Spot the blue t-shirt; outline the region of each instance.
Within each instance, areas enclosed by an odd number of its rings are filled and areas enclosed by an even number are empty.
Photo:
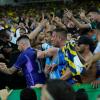
[[[53,60],[51,64],[56,64],[57,65],[55,69],[50,73],[50,78],[53,79],[60,79],[66,72],[67,68],[67,64],[68,64],[66,60],[65,62],[64,54],[61,49],[59,49],[57,55],[56,56]],[[71,77],[69,77],[66,81],[67,83],[72,84],[76,83],[78,81],[75,80]]]
[[[45,82],[45,76],[42,70],[42,68],[40,68],[40,65],[37,59],[37,55],[35,50],[32,48],[30,47],[28,48],[20,54],[15,64],[14,63],[14,67],[16,67],[18,69],[22,69],[24,75],[26,79],[27,86],[34,86],[36,84],[44,84]]]
[[[57,54],[55,58],[52,60],[51,65],[57,64],[55,65],[57,65],[53,71],[53,72],[50,73],[50,78],[53,79],[60,79],[60,77],[65,73],[63,73],[66,69],[67,62],[65,61],[63,52],[59,49]]]

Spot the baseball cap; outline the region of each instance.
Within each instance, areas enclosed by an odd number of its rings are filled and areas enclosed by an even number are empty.
[[[87,36],[81,36],[78,41],[78,45],[85,44],[85,45],[89,45],[90,51],[93,52],[94,50],[94,43],[92,39]]]
[[[85,36],[81,36],[78,41],[79,46],[81,44],[83,44],[89,45],[93,44],[93,43],[92,39],[87,36],[83,35]]]

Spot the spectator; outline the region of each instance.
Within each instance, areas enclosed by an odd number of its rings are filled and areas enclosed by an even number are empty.
[[[88,100],[88,96],[85,90],[83,89],[79,89],[76,93],[76,100]]]
[[[96,68],[97,68],[96,77],[97,79],[92,82],[93,87],[97,88],[100,83],[100,60],[97,59],[98,58],[100,59],[100,31],[99,30],[97,34],[98,43],[96,49],[94,50],[94,54],[95,54],[93,58],[90,58],[90,61],[87,64],[88,65],[88,70],[90,68],[90,66],[93,62],[96,61]],[[97,60],[96,60],[97,59]]]
[[[93,55],[91,51],[91,45],[93,45],[92,42],[92,40],[86,36],[81,36],[78,41],[79,46],[80,50],[79,51],[86,63],[91,57],[92,59]],[[92,68],[85,72],[84,73],[81,77],[82,79],[83,84],[84,83],[88,83],[92,82],[95,78],[96,73],[96,69],[94,65],[91,66]]]
[[[37,98],[36,94],[34,90],[30,88],[26,88],[22,90],[20,94],[20,100],[37,100]]]
[[[70,85],[65,82],[66,81],[58,80],[49,80],[44,87],[43,86],[42,93],[41,100],[75,100],[75,95],[73,90]]]
[[[21,70],[21,68],[23,72],[26,79],[27,86],[29,87],[34,86],[38,84],[43,85],[45,82],[45,76],[43,72],[39,70],[41,70],[41,68],[39,68],[37,61],[37,57],[36,50],[32,48],[31,49],[29,38],[26,36],[22,36],[20,37],[19,37],[17,41],[18,47],[19,50],[23,52],[19,55],[19,56],[17,60],[13,66],[14,67],[9,68],[8,69],[4,63],[0,63],[0,71],[1,71],[8,74],[12,74],[19,69]]]

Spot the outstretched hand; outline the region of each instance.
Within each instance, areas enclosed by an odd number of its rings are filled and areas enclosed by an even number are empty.
[[[40,26],[41,24],[44,28],[47,22],[47,19],[43,19],[40,23]]]
[[[5,63],[0,63],[0,69],[4,69],[8,67],[7,66]]]
[[[100,80],[96,80],[91,83],[91,84],[93,87],[94,88],[98,88],[98,87],[100,84]]]
[[[70,12],[72,11],[70,11],[68,9],[64,10],[64,12],[65,16],[69,18],[70,20],[73,16],[74,15]]]
[[[2,89],[4,90],[0,90],[0,96],[2,100],[7,100],[8,97],[12,91],[12,90],[8,92],[8,90],[6,89]]]

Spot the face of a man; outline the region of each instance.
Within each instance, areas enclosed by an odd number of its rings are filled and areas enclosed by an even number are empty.
[[[69,21],[67,27],[70,28],[74,28],[75,26],[75,24],[71,21]]]
[[[18,43],[17,41],[18,49],[19,51],[23,51],[23,44],[20,40]]]
[[[51,42],[51,37],[50,33],[48,33],[45,35],[45,39],[47,42]]]
[[[96,22],[97,18],[97,13],[95,12],[90,12],[88,15],[91,20],[95,20]]]
[[[51,37],[51,41],[53,45],[58,47],[60,42],[59,36],[58,36],[56,32],[53,32]]]
[[[72,37],[73,36],[69,33],[68,35],[67,33],[67,40],[70,41]]]
[[[79,52],[82,53],[85,51],[85,45],[84,44],[80,44],[79,47]]]

